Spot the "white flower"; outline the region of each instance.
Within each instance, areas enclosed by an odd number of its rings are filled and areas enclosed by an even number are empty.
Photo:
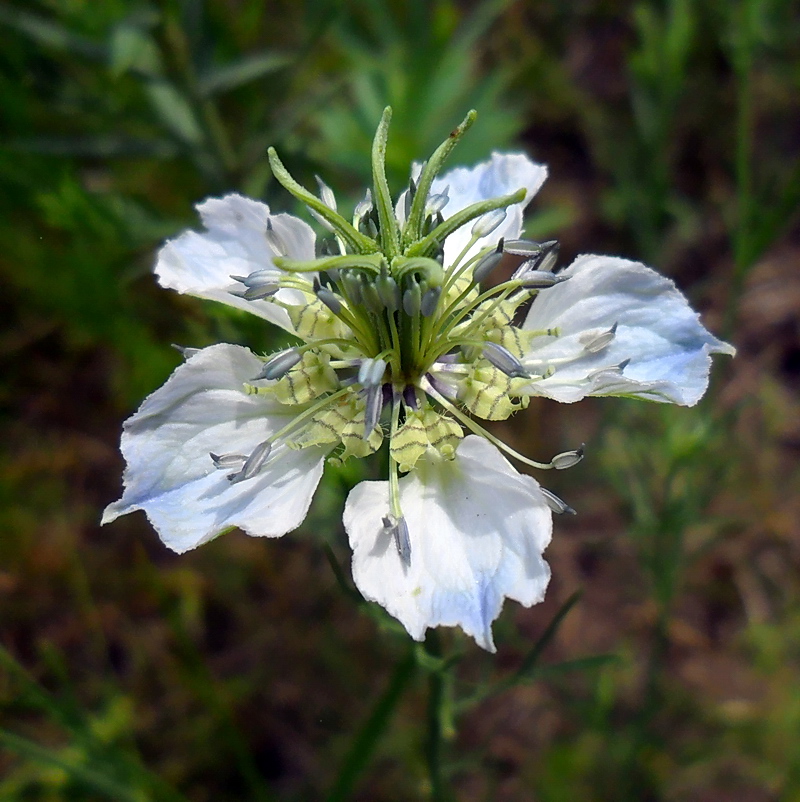
[[[235,194],[199,205],[205,233],[188,232],[162,247],[155,270],[161,285],[249,311],[295,334],[301,344],[265,358],[233,344],[186,351],[186,360],[125,424],[121,448],[127,464],[123,497],[104,511],[103,523],[142,508],[168,547],[182,553],[235,526],[252,535],[280,536],[302,524],[326,460],[369,456],[388,440],[389,480],[360,483],[348,496],[343,518],[353,550],[353,578],[366,598],[382,604],[418,641],[433,626],[459,626],[487,650],[494,650],[491,628],[507,596],[528,607],[544,598],[550,571],[541,556],[551,537],[551,512],[569,512],[570,507],[511,466],[500,451],[529,466],[562,469],[580,461],[583,449],[562,453],[543,465],[521,456],[485,430],[475,419],[504,420],[536,394],[569,403],[589,395],[625,395],[692,406],[707,389],[711,353],[733,353],[733,348],[708,334],[673,283],[641,264],[613,257],[583,256],[558,274],[552,274],[558,244],[522,240],[522,211],[546,177],[546,169],[520,154],[493,154],[489,162],[439,175],[442,163],[474,119],[472,112],[424,166],[415,165],[411,185],[393,205],[382,171],[388,112],[377,132],[372,187],[349,222],[340,216],[332,190],[320,181],[321,199],[296,184],[272,151],[274,175],[334,234],[324,257],[307,223]],[[487,290],[480,287],[506,252],[527,258],[511,279]],[[523,326],[513,325],[516,311],[533,298]]]

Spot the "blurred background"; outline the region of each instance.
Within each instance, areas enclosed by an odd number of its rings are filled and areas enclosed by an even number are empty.
[[[402,190],[411,160],[424,158],[472,106],[481,114],[452,161],[468,165],[498,149],[520,149],[550,166],[550,178],[528,212],[528,236],[560,239],[564,263],[585,251],[639,258],[676,280],[712,331],[737,345],[738,357],[716,359],[709,395],[692,410],[617,399],[590,399],[572,407],[542,400],[498,428],[504,438],[537,459],[587,442],[587,457],[576,469],[539,479],[579,511],[558,520],[548,556],[554,575],[546,602],[529,610],[509,601],[495,627],[498,655],[487,655],[456,631],[440,633],[453,662],[442,764],[453,797],[462,800],[688,800],[742,802],[800,799],[800,506],[798,456],[800,449],[800,13],[790,0],[583,0],[576,2],[329,0],[1,0],[0,5],[0,316],[0,800],[412,800],[429,798],[426,668],[399,627],[353,592],[341,511],[347,489],[381,467],[355,463],[328,471],[304,527],[276,542],[234,532],[180,558],[166,550],[140,512],[99,530],[100,513],[121,491],[120,424],[181,360],[169,343],[200,347],[223,340],[269,350],[283,342],[256,318],[159,289],[150,273],[159,242],[197,224],[193,203],[234,189],[304,215],[271,177],[264,152],[273,144],[296,176],[310,186],[320,173],[349,211],[369,179],[369,144],[384,104],[395,108],[388,156],[390,186]]]

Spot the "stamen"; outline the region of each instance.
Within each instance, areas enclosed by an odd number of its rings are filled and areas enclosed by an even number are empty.
[[[542,243],[524,239],[511,239],[504,242],[504,252],[512,255],[524,257],[528,259],[538,256],[541,252],[544,246]]]
[[[186,362],[202,350],[202,349],[191,347],[186,347],[178,345],[173,343],[172,346],[175,349],[180,353]]]
[[[583,344],[584,351],[592,354],[600,352],[610,344],[615,337],[618,325],[617,321],[609,330],[598,335],[590,338],[585,343],[582,336],[579,339]]]
[[[546,272],[552,270],[557,261],[560,247],[559,242],[554,240],[541,243],[541,253],[529,261],[533,262],[530,268]]]
[[[560,276],[548,271],[538,270],[526,270],[522,272],[518,269],[513,276],[512,281],[518,282],[520,286],[526,289],[544,289],[550,287],[568,280],[571,276]]]
[[[562,470],[570,468],[578,464],[584,458],[585,452],[585,444],[581,444],[581,446],[577,449],[561,453],[552,458],[550,465],[557,470]]]
[[[410,317],[414,317],[420,314],[422,293],[419,283],[415,280],[412,280],[411,285],[403,294],[403,307],[406,314]]]
[[[358,382],[365,387],[371,387],[382,384],[384,374],[386,369],[387,363],[384,359],[378,358],[374,359],[369,358],[362,360],[358,374]]]
[[[367,441],[375,428],[378,424],[383,408],[383,389],[379,383],[369,387],[366,394],[365,413],[363,439]]]
[[[408,527],[404,517],[395,520],[390,516],[385,516],[382,521],[383,525],[383,531],[387,534],[392,534],[398,554],[404,566],[409,567],[411,559],[411,548]]]
[[[529,375],[518,358],[513,355],[510,351],[503,346],[493,342],[488,342],[483,345],[482,356],[497,368],[510,377],[515,378],[529,378]]]
[[[420,305],[420,312],[423,317],[430,317],[435,312],[441,293],[441,287],[432,287],[426,291],[422,297]]]
[[[540,490],[549,508],[554,512],[558,514],[568,513],[566,514],[577,515],[576,510],[569,505],[553,493],[545,488],[540,486]]]
[[[251,273],[247,276],[242,276],[230,275],[232,279],[243,284],[249,288],[267,285],[274,285],[277,291],[279,283],[284,274],[279,270],[272,268],[265,268]]]
[[[425,208],[425,216],[435,216],[441,212],[449,202],[449,185],[447,185],[442,192],[433,195],[429,195]]]
[[[282,237],[274,229],[270,217],[267,217],[266,226],[265,237],[268,243],[275,253],[276,255],[285,257],[288,253],[286,245]]]
[[[335,212],[337,209],[337,204],[333,190],[321,179],[319,175],[314,175],[320,191],[320,197],[323,203]]]
[[[474,237],[481,238],[487,236],[491,233],[506,219],[507,213],[505,208],[499,208],[491,211],[476,220],[472,227],[471,232]]]
[[[522,463],[538,469],[550,469],[551,465],[532,460],[520,454],[501,440],[493,435],[486,429],[460,410],[457,406],[447,400],[442,393],[438,392],[430,378],[422,377],[420,384],[421,388],[464,426],[475,434],[482,436],[497,447]]]
[[[376,279],[375,284],[378,295],[385,308],[390,312],[394,312],[400,307],[401,301],[400,289],[397,284],[394,278],[387,274],[383,274]]]
[[[260,300],[274,296],[277,292],[280,286],[269,284],[261,286],[251,287],[242,292],[233,290],[229,293],[249,301]]]
[[[240,471],[229,475],[227,479],[233,484],[250,479],[258,473],[264,465],[272,449],[272,445],[271,441],[267,440],[257,446],[246,460]]]
[[[236,469],[238,471],[242,468],[247,459],[247,456],[233,453],[218,455],[211,452],[209,456],[217,469],[226,470]]]
[[[354,225],[358,225],[360,221],[370,213],[374,209],[371,191],[368,187],[366,190],[365,196],[356,206],[354,212]]]
[[[343,306],[339,297],[335,295],[332,291],[319,285],[315,290],[315,293],[318,299],[335,315],[341,313]]]
[[[361,291],[362,285],[359,274],[352,271],[342,272],[342,281],[345,294],[353,305],[359,305],[362,301],[362,295]]]
[[[281,378],[292,368],[300,362],[302,358],[302,352],[297,348],[290,348],[278,353],[269,359],[257,376],[250,381],[264,380],[262,379],[272,380]]]
[[[408,219],[410,217],[413,200],[416,194],[417,186],[412,177],[409,181],[409,187],[404,197],[404,219]]]
[[[482,283],[494,270],[501,262],[503,258],[503,237],[499,241],[497,249],[483,257],[473,269],[472,282],[476,284]]]

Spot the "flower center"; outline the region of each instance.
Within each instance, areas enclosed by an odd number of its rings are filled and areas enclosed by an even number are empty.
[[[538,467],[561,467],[581,457],[571,451],[544,465],[524,458],[495,438],[470,416],[500,421],[527,404],[530,384],[546,375],[549,368],[524,360],[532,337],[558,335],[556,331],[530,332],[514,326],[515,311],[541,289],[563,280],[552,272],[559,245],[490,237],[506,219],[507,209],[525,199],[525,190],[468,205],[445,218],[442,213],[449,202],[449,188],[433,190],[433,182],[447,156],[473,122],[474,112],[443,142],[394,204],[385,179],[384,160],[389,114],[385,112],[373,145],[373,188],[355,208],[351,222],[339,214],[334,194],[321,180],[319,198],[293,180],[272,149],[269,158],[277,180],[308,207],[314,216],[331,234],[320,257],[306,262],[289,259],[287,247],[268,222],[265,237],[274,255],[273,265],[236,279],[245,287],[238,293],[248,299],[266,299],[285,308],[302,344],[266,358],[263,370],[246,387],[247,393],[270,394],[279,402],[297,408],[293,420],[249,455],[211,455],[218,468],[231,470],[231,481],[243,481],[258,472],[275,451],[274,446],[340,448],[339,458],[370,455],[381,446],[385,433],[380,423],[385,406],[389,408],[390,508],[383,524],[394,537],[404,564],[410,559],[408,536],[399,502],[398,473],[410,471],[423,455],[452,460],[464,427],[487,438],[524,463]],[[509,280],[485,289],[484,282],[508,252],[525,260]]]

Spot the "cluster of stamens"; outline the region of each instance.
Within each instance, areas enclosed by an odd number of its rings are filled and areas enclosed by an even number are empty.
[[[526,358],[527,345],[533,337],[558,337],[559,331],[526,332],[513,324],[517,310],[537,293],[566,279],[554,272],[559,243],[501,239],[475,252],[475,247],[502,224],[508,207],[524,200],[525,190],[479,202],[443,217],[449,198],[447,189],[433,193],[430,186],[447,156],[475,118],[472,112],[423,166],[395,209],[385,179],[384,160],[389,114],[385,113],[373,144],[374,187],[356,207],[350,222],[339,214],[334,194],[319,178],[320,196],[313,195],[293,180],[273,150],[269,155],[276,179],[306,206],[331,235],[318,258],[307,262],[292,260],[278,232],[268,223],[265,238],[274,255],[273,264],[245,276],[233,276],[235,293],[250,301],[264,300],[285,308],[302,343],[265,358],[263,368],[245,388],[248,393],[269,394],[298,410],[290,423],[246,454],[211,454],[213,462],[234,484],[254,477],[281,448],[336,447],[340,459],[374,453],[387,435],[381,422],[387,408],[390,462],[389,507],[382,526],[393,537],[403,564],[411,563],[408,529],[400,507],[399,476],[432,448],[444,458],[453,458],[464,428],[481,435],[521,462],[539,468],[567,469],[581,460],[583,448],[559,454],[546,464],[527,459],[500,441],[474,419],[501,420],[527,404],[532,384],[550,374],[553,368]],[[470,236],[458,257],[445,264],[443,246],[449,235],[470,225]],[[488,279],[507,255],[522,261],[509,279],[487,287]],[[605,348],[615,335],[615,327],[584,346],[588,352]],[[573,512],[567,504],[545,490],[545,496],[554,512]],[[289,302],[282,290],[300,291],[305,303]]]

